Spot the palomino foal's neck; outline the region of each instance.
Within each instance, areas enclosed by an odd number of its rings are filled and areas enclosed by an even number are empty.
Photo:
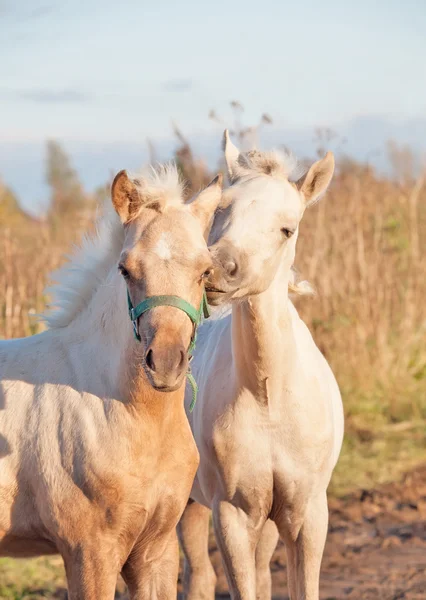
[[[291,370],[291,360],[293,340],[291,320],[288,304],[288,285],[290,273],[288,268],[282,265],[269,288],[263,293],[249,297],[240,303],[233,305],[232,314],[232,336],[233,350],[238,378],[241,385],[248,388],[262,404],[269,405],[277,387],[281,385],[287,370]]]
[[[111,398],[117,400],[137,413],[156,415],[160,413],[171,415],[177,410],[184,411],[184,403],[185,381],[178,390],[169,393],[156,391],[149,383],[143,367],[143,345],[134,339],[132,326],[128,313],[125,285],[120,275],[114,271],[105,284],[96,291],[88,306],[67,329],[65,343],[69,349],[75,346],[77,351],[73,352],[75,371],[79,374],[79,386],[102,398]],[[80,351],[82,340],[85,340],[84,351]]]

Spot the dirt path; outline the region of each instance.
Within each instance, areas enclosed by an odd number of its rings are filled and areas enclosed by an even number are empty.
[[[426,467],[407,475],[401,484],[389,484],[371,492],[361,492],[340,500],[330,500],[330,524],[321,577],[321,600],[426,600]],[[287,600],[285,553],[284,546],[280,543],[273,558],[273,582],[274,600]],[[228,598],[226,582],[217,548],[213,539],[211,545],[212,560],[218,575],[218,598]]]

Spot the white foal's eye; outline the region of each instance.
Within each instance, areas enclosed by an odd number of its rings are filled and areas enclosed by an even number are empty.
[[[294,233],[294,231],[290,229],[286,228],[281,228],[281,232],[284,234],[286,238],[290,238]]]

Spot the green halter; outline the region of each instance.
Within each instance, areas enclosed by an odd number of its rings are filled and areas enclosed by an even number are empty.
[[[134,336],[137,341],[141,342],[141,337],[139,333],[139,327],[138,320],[141,315],[147,311],[159,306],[169,306],[177,308],[186,313],[193,323],[193,333],[188,351],[190,362],[192,358],[192,353],[195,348],[197,333],[197,329],[201,321],[202,317],[207,318],[210,316],[205,290],[203,293],[202,301],[198,310],[185,300],[177,296],[169,295],[162,295],[149,297],[144,300],[135,307],[133,307],[128,290],[127,291],[127,298],[130,320],[132,321]],[[196,403],[198,388],[189,366],[187,374],[187,377],[192,389],[192,400],[189,409],[191,413]]]

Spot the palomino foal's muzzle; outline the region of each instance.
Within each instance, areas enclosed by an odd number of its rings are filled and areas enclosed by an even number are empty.
[[[135,339],[141,343],[141,337],[139,331],[139,319],[142,314],[156,307],[163,306],[169,306],[177,308],[183,311],[189,317],[193,324],[193,332],[188,350],[189,362],[191,361],[193,352],[196,344],[197,329],[203,317],[207,319],[210,315],[206,294],[204,290],[200,306],[198,310],[185,300],[177,296],[169,295],[161,295],[148,297],[135,307],[133,307],[128,289],[127,289],[127,298],[129,314],[133,329]],[[189,410],[192,411],[196,403],[198,388],[189,366],[186,375],[191,386],[192,390],[192,399]]]

